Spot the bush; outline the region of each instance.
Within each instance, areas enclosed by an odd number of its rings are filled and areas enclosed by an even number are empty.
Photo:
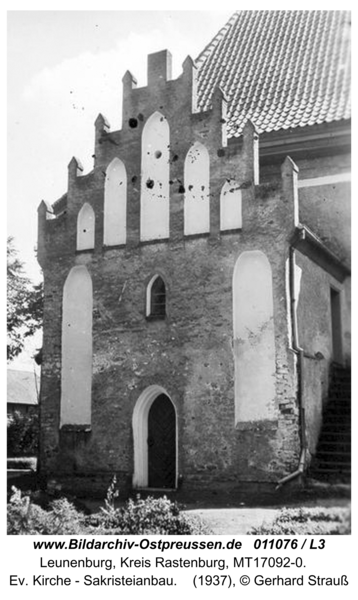
[[[180,508],[178,504],[169,500],[166,496],[159,498],[148,497],[144,499],[137,495],[136,500],[129,499],[124,507],[115,508],[115,501],[119,491],[115,491],[116,481],[115,476],[108,489],[104,507],[100,508],[101,512],[89,518],[88,522],[96,525],[96,532],[131,535],[146,535],[150,534],[173,535],[185,535],[209,533],[207,527],[197,518],[186,515],[180,512]]]
[[[39,418],[37,413],[31,412],[33,413],[24,414],[19,411],[15,411],[7,417],[7,452],[9,457],[33,456],[37,454],[38,450]]]
[[[253,528],[248,533],[248,535],[344,535],[351,534],[350,517],[350,508],[332,508],[314,507],[312,508],[283,508],[275,519],[272,524]]]
[[[8,504],[7,529],[7,534],[18,535],[44,535],[77,534],[84,533],[83,528],[84,518],[67,499],[63,498],[50,503],[48,511],[31,502],[29,496],[23,496],[20,490],[12,487],[13,494]]]
[[[47,511],[30,501],[30,497],[22,495],[20,491],[13,487],[13,494],[8,505],[8,534],[19,535],[41,534],[46,535],[73,534],[111,535],[148,535],[152,534],[169,535],[195,535],[211,533],[207,527],[198,518],[182,514],[178,505],[165,497],[156,499],[151,497],[143,499],[139,496],[134,500],[130,499],[123,507],[115,508],[115,500],[118,494],[115,490],[115,478],[109,488],[105,502],[99,513],[86,517],[73,506],[67,499],[63,498],[51,502]]]
[[[108,531],[115,534],[136,535],[146,535],[150,534],[165,535],[185,535],[207,533],[206,529],[199,520],[196,520],[180,512],[179,506],[165,497],[159,498],[148,497],[144,499],[139,496],[135,500],[130,499],[124,507],[114,509],[112,513],[104,510],[98,516],[98,526],[104,534]]]

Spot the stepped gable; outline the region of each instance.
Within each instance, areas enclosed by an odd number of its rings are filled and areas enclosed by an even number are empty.
[[[247,118],[255,123],[258,133],[335,121],[350,118],[350,13],[346,11],[237,11],[195,61],[198,68],[198,107],[202,112],[210,108],[213,90],[219,84],[228,99],[228,133],[230,137],[240,135]]]
[[[54,214],[58,216],[61,213],[66,210],[67,206],[67,193],[65,193],[57,200],[52,204],[52,209],[53,207]]]

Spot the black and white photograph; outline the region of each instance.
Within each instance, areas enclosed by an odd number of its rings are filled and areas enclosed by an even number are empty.
[[[313,549],[307,561],[322,557],[331,540],[340,545],[351,536],[351,54],[351,12],[346,7],[261,9],[222,6],[183,10],[125,9],[111,10],[7,10],[7,538],[13,545],[15,536],[63,540],[57,547],[26,539],[35,570],[10,576],[10,590],[20,593],[19,586],[84,589],[88,586],[142,586],[180,589],[180,572],[192,580],[193,594],[247,587],[247,593],[269,586],[310,591],[337,586],[352,599],[352,583],[339,560],[335,569],[308,569],[296,548]],[[242,556],[265,557],[273,564],[246,563]],[[147,555],[143,539],[163,551]],[[282,569],[284,557],[293,555],[291,568]],[[288,539],[284,552],[278,540]]]

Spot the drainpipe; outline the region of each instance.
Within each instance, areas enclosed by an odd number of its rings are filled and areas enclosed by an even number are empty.
[[[294,479],[300,475],[305,471],[306,465],[307,446],[306,433],[305,410],[303,396],[304,374],[304,350],[299,346],[298,339],[297,304],[298,300],[295,279],[295,249],[290,245],[289,256],[289,279],[290,303],[292,330],[292,350],[297,356],[298,385],[297,396],[299,408],[300,441],[301,451],[298,468],[292,473],[279,480],[277,484],[276,490],[286,483]]]

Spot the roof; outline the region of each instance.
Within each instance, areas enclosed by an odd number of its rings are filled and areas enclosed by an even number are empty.
[[[12,403],[30,405],[38,405],[38,390],[39,386],[37,374],[27,371],[8,369],[7,374],[7,402]]]
[[[254,123],[259,133],[335,121],[350,118],[350,11],[264,11],[237,11],[195,61],[198,68],[198,107],[200,111],[209,109],[212,94],[216,86],[220,86],[228,100],[228,136],[239,136],[247,119]]]

